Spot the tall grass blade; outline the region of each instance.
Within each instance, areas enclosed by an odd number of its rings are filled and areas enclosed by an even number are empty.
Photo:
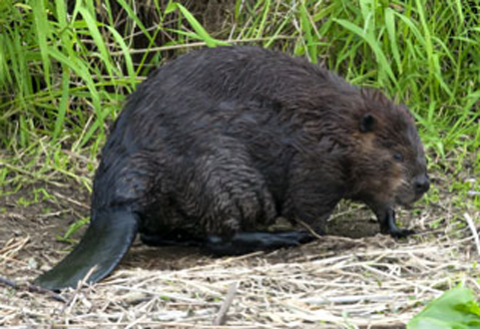
[[[31,1],[33,12],[35,25],[35,29],[37,36],[41,55],[43,64],[43,69],[44,73],[43,76],[48,88],[51,88],[50,67],[50,62],[48,56],[49,48],[48,44],[47,39],[50,35],[50,27],[47,18],[45,4],[45,0],[38,0],[34,1]]]
[[[380,65],[379,66],[380,79],[385,79],[384,72],[389,76],[392,82],[396,83],[396,78],[391,69],[390,65],[381,48],[377,42],[372,34],[365,33],[361,28],[350,22],[342,19],[334,19],[334,21],[361,38],[369,45]]]
[[[113,78],[114,74],[118,74],[115,69],[114,65],[112,64],[112,60],[105,44],[104,39],[97,27],[97,23],[90,12],[86,7],[79,7],[79,11],[84,19],[89,31],[92,38],[96,46],[100,53],[99,55],[109,75]]]
[[[399,74],[402,74],[402,70],[403,68],[401,60],[397,41],[398,35],[396,29],[394,11],[390,8],[385,9],[385,24],[388,34],[389,39],[388,40],[390,43],[392,52]]]
[[[309,58],[312,63],[318,63],[317,43],[318,43],[314,36],[312,32],[313,28],[311,22],[311,18],[310,18],[304,3],[300,4],[300,16],[302,32],[304,33],[306,41],[306,52]]]
[[[192,27],[195,31],[199,39],[203,40],[207,45],[209,47],[215,47],[221,45],[229,45],[229,43],[214,39],[208,33],[192,14],[185,7],[179,3],[176,3],[175,5]]]
[[[58,109],[58,113],[55,122],[54,132],[52,137],[54,142],[58,138],[64,124],[64,120],[67,112],[68,107],[68,103],[70,95],[69,91],[70,79],[70,70],[65,66],[62,76],[62,94],[59,105]]]

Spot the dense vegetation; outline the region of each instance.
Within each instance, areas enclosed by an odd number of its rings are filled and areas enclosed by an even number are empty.
[[[466,164],[479,171],[480,154],[474,155],[480,144],[479,105],[480,89],[480,6],[478,1],[415,0],[399,1],[369,0],[315,1],[220,1],[144,2],[128,0],[106,1],[29,1],[3,0],[0,4],[0,143],[3,150],[0,171],[0,182],[5,185],[32,179],[51,180],[51,173],[75,177],[89,187],[89,180],[79,173],[90,174],[94,168],[93,162],[105,138],[106,128],[119,112],[125,96],[156,66],[194,47],[234,44],[254,44],[304,56],[342,74],[354,84],[380,87],[388,94],[409,105],[414,112],[431,159],[430,166],[455,174],[464,169]],[[87,160],[87,168],[78,168],[77,161],[79,157]]]

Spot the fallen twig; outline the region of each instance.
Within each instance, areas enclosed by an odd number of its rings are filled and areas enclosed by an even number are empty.
[[[477,249],[478,254],[480,255],[480,241],[477,230],[475,226],[474,222],[470,215],[468,213],[464,213],[464,216],[468,224],[474,238],[474,239]]]
[[[223,304],[222,305],[216,317],[213,322],[213,325],[224,325],[226,322],[226,317],[228,310],[229,309],[231,305],[236,291],[238,286],[238,282],[233,282],[229,287],[228,291]]]

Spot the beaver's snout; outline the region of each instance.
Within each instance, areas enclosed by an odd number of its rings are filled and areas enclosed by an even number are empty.
[[[416,176],[414,179],[414,187],[415,191],[416,199],[418,199],[425,193],[429,190],[430,186],[430,182],[429,178],[427,174],[423,174]]]

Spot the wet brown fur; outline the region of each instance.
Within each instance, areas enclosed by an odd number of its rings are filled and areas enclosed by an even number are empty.
[[[258,223],[269,222],[279,215],[304,220],[321,230],[336,203],[343,198],[366,202],[374,211],[399,204],[410,204],[418,198],[411,187],[414,178],[427,172],[423,150],[413,119],[407,108],[393,103],[378,90],[355,88],[333,73],[300,59],[254,47],[222,47],[215,49],[206,49],[183,56],[158,70],[132,96],[115,125],[103,153],[103,161],[96,175],[93,208],[98,209],[107,207],[112,203],[133,205],[141,215],[143,231],[158,232],[174,228],[191,232],[195,235],[221,234],[229,236],[238,231],[251,229]],[[368,114],[374,117],[373,131],[363,132],[359,129],[362,119]],[[402,152],[404,162],[394,161],[394,152]]]

